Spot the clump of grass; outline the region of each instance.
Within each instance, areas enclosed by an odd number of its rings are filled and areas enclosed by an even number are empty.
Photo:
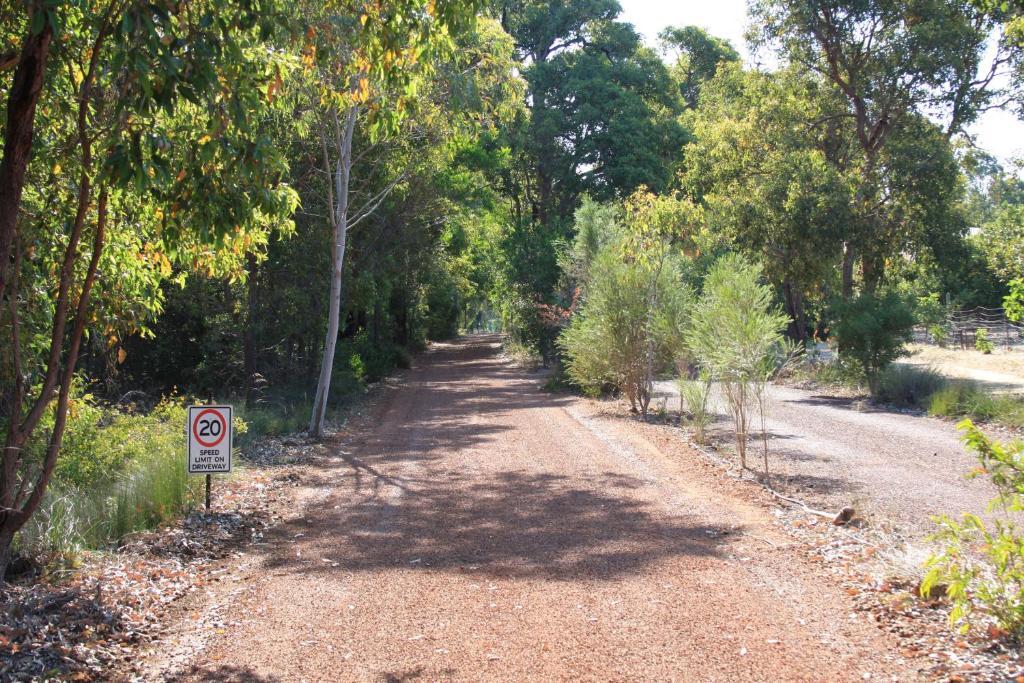
[[[810,382],[821,387],[838,388],[855,391],[864,389],[865,385],[862,372],[853,366],[835,361],[817,361],[808,360],[791,364],[782,376],[798,382]]]
[[[79,440],[62,454],[63,465],[47,493],[43,506],[19,535],[19,549],[30,554],[68,559],[82,550],[107,547],[130,533],[156,527],[190,511],[198,502],[202,493],[202,478],[188,476],[185,460],[185,402],[181,399],[167,399],[146,415],[123,413],[110,409],[83,410],[72,416],[72,421],[93,420],[100,414],[99,426],[72,425],[80,433],[89,433],[90,438]],[[78,460],[103,462],[104,470],[78,466]],[[236,422],[236,433],[246,427]]]
[[[276,403],[260,403],[253,407],[237,406],[236,416],[247,425],[246,434],[239,436],[236,429],[236,444],[244,449],[249,447],[254,441],[263,436],[281,436],[298,432],[307,428],[312,407],[309,401],[291,401]]]
[[[1005,394],[994,394],[984,390],[973,384],[964,382],[955,382],[932,394],[928,402],[928,412],[935,416],[958,418],[966,417],[978,421],[996,422],[1012,428],[1024,428],[1024,398]]]
[[[156,528],[195,509],[204,498],[204,477],[188,475],[186,461],[186,400],[181,397],[164,398],[152,411],[145,414],[102,406],[90,396],[79,392],[72,402],[66,435],[53,480],[38,511],[19,533],[17,543],[20,553],[41,559],[50,566],[76,566],[81,551],[108,548],[130,533]],[[234,424],[236,447],[247,448],[258,436],[291,434],[305,428],[309,415],[309,404],[299,401],[263,404],[252,409],[238,408]],[[53,415],[47,416],[35,439],[27,449],[27,457],[40,460]]]
[[[877,400],[900,407],[922,408],[928,405],[929,397],[948,386],[948,380],[932,368],[923,368],[900,364],[892,364],[877,374],[872,381],[872,395]]]
[[[707,378],[693,379],[682,377],[679,380],[679,387],[681,402],[681,421],[692,428],[694,433],[694,440],[699,444],[706,444],[706,431],[714,416],[709,406],[711,383]]]

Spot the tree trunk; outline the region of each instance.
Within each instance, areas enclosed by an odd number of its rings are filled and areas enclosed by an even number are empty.
[[[17,528],[13,523],[13,519],[9,518],[0,525],[0,586],[4,584],[7,568],[11,560],[13,540],[15,532]]]
[[[841,288],[842,298],[847,301],[853,298],[853,278],[855,254],[852,244],[848,241],[843,243],[843,256],[841,276],[842,276],[842,283]]]
[[[861,264],[861,268],[863,287],[865,292],[872,294],[876,292],[884,274],[884,260],[876,255],[866,254],[862,257]]]
[[[805,345],[808,337],[804,304],[801,291],[791,281],[787,280],[782,283],[786,312],[790,319],[788,335],[791,339]]]
[[[30,158],[33,144],[35,110],[41,93],[52,37],[52,30],[49,22],[45,20],[43,30],[37,35],[29,35],[24,42],[8,95],[6,131],[3,150],[3,156],[0,160],[0,301],[8,284],[16,226],[28,163]],[[42,11],[39,3],[33,3],[33,11]]]
[[[339,152],[334,174],[333,226],[334,244],[332,258],[332,270],[328,311],[328,321],[317,391],[313,406],[309,430],[312,435],[318,437],[322,436],[329,393],[340,320],[343,270],[347,236],[349,203],[349,187],[352,159],[352,143],[357,115],[357,109],[351,106],[347,111],[343,130],[340,130],[335,112],[336,142]]]
[[[246,402],[247,408],[253,408],[256,402],[257,394],[256,377],[257,379],[255,329],[256,306],[258,297],[257,283],[258,266],[255,254],[251,253],[246,254],[247,266],[247,312],[244,339],[244,371],[247,383]]]

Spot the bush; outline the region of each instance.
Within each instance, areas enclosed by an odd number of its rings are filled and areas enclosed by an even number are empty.
[[[932,341],[940,347],[945,347],[949,340],[949,333],[946,327],[939,324],[928,326],[927,332]]]
[[[950,623],[964,633],[976,624],[975,613],[980,612],[990,615],[1001,629],[1016,636],[1024,635],[1024,534],[1011,517],[996,518],[991,528],[978,516],[964,513],[959,523],[946,516],[935,518],[941,528],[931,538],[945,545],[942,550],[929,558],[926,564],[927,572],[921,585],[921,594],[927,597],[935,586],[944,585],[953,606],[949,616]],[[965,432],[965,444],[978,455],[980,467],[970,472],[969,477],[988,475],[1000,494],[990,504],[990,510],[999,510],[1005,514],[1024,511],[1024,442],[1004,444],[989,439],[969,421],[965,421],[958,427]]]
[[[565,370],[572,381],[586,391],[596,393],[609,384],[617,388],[627,396],[634,411],[645,412],[649,400],[648,353],[653,350],[652,365],[656,371],[671,365],[679,346],[679,330],[686,302],[686,291],[678,279],[674,264],[670,261],[663,267],[653,282],[655,307],[651,308],[651,275],[648,269],[624,258],[618,245],[609,245],[602,250],[591,266],[587,296],[580,309],[559,337],[558,344],[566,355]]]
[[[101,409],[83,397],[79,400],[92,410],[80,410],[72,417],[68,428],[83,433],[82,421],[101,413],[103,425],[93,431],[91,441],[78,443],[70,455],[70,462],[62,462],[40,510],[19,533],[18,544],[22,551],[67,557],[82,549],[102,548],[132,532],[156,527],[186,512],[196,505],[202,494],[202,478],[188,475],[184,456],[186,411],[183,399],[165,399],[148,415],[120,413],[112,409]],[[91,455],[99,462],[105,463],[101,469],[84,471],[73,462]],[[244,433],[246,425],[236,418],[235,433]]]
[[[760,282],[762,271],[760,266],[734,254],[729,254],[718,260],[709,272],[700,298],[695,306],[686,340],[688,350],[701,368],[710,378],[721,383],[733,418],[737,447],[742,467],[746,467],[746,444],[750,411],[755,405],[759,410],[764,438],[765,383],[773,375],[783,342],[782,330],[790,320],[774,302],[771,289]],[[765,466],[767,471],[767,439],[763,438],[765,446]]]
[[[877,400],[901,407],[924,407],[928,405],[931,396],[945,387],[949,383],[942,375],[931,369],[920,368],[901,364],[894,364],[886,368],[877,375],[872,387],[872,394]]]
[[[891,292],[881,296],[864,293],[850,301],[836,306],[836,321],[832,327],[834,344],[843,362],[852,363],[863,372],[871,385],[881,370],[905,353],[905,344],[910,340],[915,321],[912,309],[897,293]]]
[[[989,340],[987,329],[983,328],[978,328],[975,332],[975,349],[984,354],[990,354],[994,351],[994,346],[990,339]]]
[[[706,429],[713,419],[713,415],[709,407],[709,402],[712,384],[710,379],[706,377],[694,380],[681,377],[679,381],[679,388],[681,400],[681,411],[685,410],[685,418],[681,417],[694,431],[694,440],[699,444],[704,444],[706,440]]]

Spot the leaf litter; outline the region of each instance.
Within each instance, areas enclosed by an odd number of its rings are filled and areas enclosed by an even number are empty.
[[[80,569],[31,582],[0,584],[0,681],[108,681],[115,671],[128,680],[139,670],[138,655],[143,647],[159,641],[170,625],[172,603],[227,577],[227,569],[218,567],[248,546],[262,544],[265,532],[280,521],[300,480],[310,453],[308,439],[294,438],[263,438],[246,452],[246,466],[215,486],[211,512],[197,511],[161,529],[129,535],[111,551],[85,553]]]

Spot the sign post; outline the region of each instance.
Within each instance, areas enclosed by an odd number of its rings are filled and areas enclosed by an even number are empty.
[[[188,407],[188,474],[205,474],[206,510],[210,509],[211,475],[215,473],[230,473],[233,441],[233,408],[229,406],[206,405]]]

